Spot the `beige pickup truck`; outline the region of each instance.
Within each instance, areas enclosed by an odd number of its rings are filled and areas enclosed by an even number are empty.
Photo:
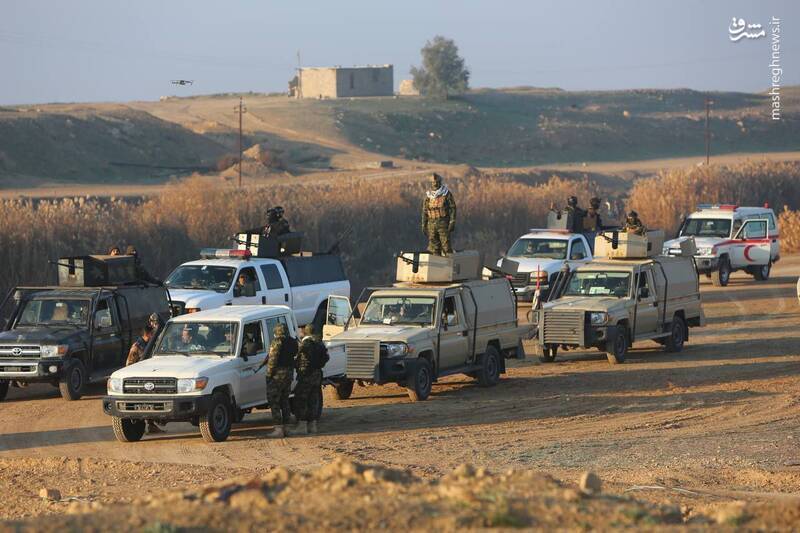
[[[664,346],[669,351],[681,351],[689,335],[689,327],[704,326],[705,319],[702,309],[696,270],[691,257],[656,256],[642,259],[597,259],[564,271],[560,274],[550,300],[532,315],[537,326],[542,361],[551,362],[556,358],[558,347],[575,348],[595,347],[606,353],[610,363],[623,363],[628,349],[635,341],[652,340]]]
[[[357,317],[352,313],[348,298],[330,296],[325,331],[329,346],[344,344],[347,356],[346,377],[350,382],[397,383],[407,388],[410,398],[415,401],[424,400],[429,396],[433,382],[444,376],[461,373],[476,379],[481,386],[494,386],[505,371],[505,358],[525,358],[521,339],[533,337],[533,326],[518,324],[513,290],[506,278],[487,280],[471,280],[447,283],[398,283],[391,287],[365,290],[356,307]]]

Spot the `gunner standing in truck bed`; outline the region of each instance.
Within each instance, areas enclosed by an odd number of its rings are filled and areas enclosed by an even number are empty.
[[[454,230],[456,218],[456,204],[452,194],[443,182],[440,175],[433,173],[430,179],[431,189],[427,191],[423,204],[421,225],[423,233],[428,236],[428,253],[442,255],[452,254],[453,250],[451,244],[451,235]]]

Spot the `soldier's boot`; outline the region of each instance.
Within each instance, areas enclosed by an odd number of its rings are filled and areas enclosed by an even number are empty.
[[[317,420],[313,420],[309,422],[308,423],[308,433],[311,434],[316,434],[318,433]]]
[[[268,438],[283,438],[287,435],[285,435],[285,430],[283,425],[276,425],[272,431],[268,434],[267,435]]]
[[[308,425],[307,421],[299,421],[295,427],[290,427],[286,428],[286,435],[289,436],[307,435],[309,433],[308,429]]]

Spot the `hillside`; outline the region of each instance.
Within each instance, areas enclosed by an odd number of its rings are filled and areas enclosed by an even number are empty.
[[[479,90],[449,101],[434,101],[416,97],[297,101],[280,96],[245,94],[245,146],[266,143],[293,175],[329,169],[349,171],[386,157],[416,164],[466,164],[484,167],[509,167],[698,156],[704,153],[704,93],[687,90],[650,90],[599,92],[521,89]],[[193,169],[146,167],[213,167],[220,157],[238,150],[238,119],[233,111],[239,95],[214,95],[122,104],[60,104],[0,108],[0,188],[38,185],[43,182],[76,183],[163,179],[169,175],[189,172]],[[768,100],[762,95],[738,93],[714,93],[712,154],[797,150],[800,137],[800,88],[784,88],[782,121],[770,121]]]

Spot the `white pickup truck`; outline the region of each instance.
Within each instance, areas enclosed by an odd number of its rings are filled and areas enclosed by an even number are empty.
[[[760,282],[769,279],[772,264],[780,259],[779,230],[774,212],[770,207],[741,207],[730,204],[700,204],[697,211],[683,220],[677,238],[664,243],[663,251],[664,255],[679,255],[681,242],[688,239],[694,239],[696,247],[695,261],[698,273],[704,274],[717,286],[727,286],[731,273],[742,269]]]
[[[299,325],[313,323],[320,332],[324,323],[327,298],[332,295],[350,297],[350,284],[345,275],[339,256],[334,254],[296,255],[274,258],[253,257],[249,250],[203,249],[201,253],[201,259],[181,264],[170,274],[165,283],[170,292],[173,316],[207,310],[227,305],[284,305],[293,309]],[[244,280],[245,284],[239,284],[240,277]]]
[[[566,230],[540,229],[531,229],[528,233],[520,237],[509,249],[504,258],[517,263],[517,272],[509,279],[519,300],[531,300],[536,290],[538,281],[539,289],[543,295],[547,293],[550,285],[567,260],[578,263],[591,261],[593,257],[589,241],[583,234],[573,233]],[[501,267],[503,260],[501,259],[496,266]]]
[[[252,409],[268,407],[265,382],[266,367],[254,372],[267,358],[273,330],[278,323],[285,323],[293,337],[297,338],[297,321],[288,306],[263,306],[230,306],[174,317],[167,324],[156,342],[152,357],[114,372],[108,380],[107,396],[102,399],[104,412],[111,416],[115,437],[122,442],[138,441],[143,437],[148,419],[161,423],[187,421],[199,426],[203,439],[211,443],[227,440],[233,423],[241,421]],[[324,383],[336,383],[345,375],[346,357],[343,345],[329,346],[330,359],[323,371]],[[317,402],[318,410],[322,409],[322,395]]]

